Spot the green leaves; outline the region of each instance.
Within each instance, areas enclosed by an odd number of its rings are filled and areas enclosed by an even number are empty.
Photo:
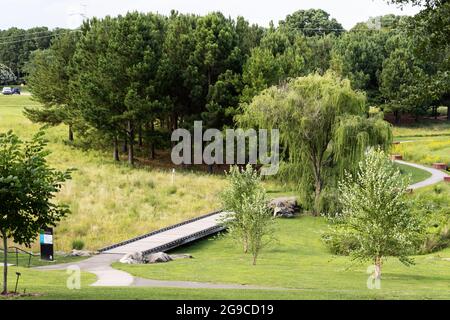
[[[48,154],[44,137],[44,132],[40,131],[29,141],[23,142],[10,130],[9,132],[0,134],[0,211],[3,215],[0,219],[0,230],[13,239],[15,243],[29,246],[35,239],[41,227],[54,225],[69,212],[68,207],[52,203],[53,196],[62,188],[62,183],[70,178],[71,170],[59,171],[49,167],[45,158]]]
[[[301,194],[304,198],[304,207],[313,208],[319,214],[322,189],[328,186],[332,186],[336,178],[342,175],[345,169],[354,168],[356,163],[360,160],[368,146],[381,146],[386,149],[391,140],[390,126],[381,119],[371,119],[366,116],[365,96],[361,93],[353,90],[348,80],[343,80],[330,72],[324,76],[314,75],[294,79],[281,86],[269,88],[254,98],[250,104],[244,107],[243,114],[236,117],[239,124],[245,127],[256,127],[269,129],[276,128],[280,130],[280,136],[282,144],[288,151],[284,160],[290,165],[282,173],[284,179],[295,181]]]
[[[356,259],[374,261],[378,258],[393,256],[398,258],[402,263],[409,264],[413,262],[407,256],[415,253],[422,241],[424,230],[422,221],[411,210],[405,196],[409,183],[409,178],[404,178],[382,150],[378,149],[369,149],[364,158],[359,164],[358,172],[353,175],[349,173],[339,183],[339,187],[342,210],[333,221],[330,232],[325,238],[327,243],[343,248],[345,243],[351,244],[344,249]]]
[[[273,220],[271,210],[268,205],[268,200],[267,195],[260,183],[261,178],[256,170],[250,164],[244,169],[240,170],[238,166],[232,166],[227,176],[230,185],[223,191],[221,195],[223,210],[227,213],[223,219],[223,223],[227,228],[230,234],[239,244],[243,245],[245,254],[249,251],[253,254],[253,264],[256,264],[256,260],[261,249],[274,239],[273,234]]]

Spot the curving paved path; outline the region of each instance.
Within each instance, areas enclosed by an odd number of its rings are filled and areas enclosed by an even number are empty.
[[[78,266],[81,270],[95,274],[97,277],[97,281],[90,286],[107,287],[127,287],[131,286],[136,287],[156,287],[179,288],[185,288],[218,289],[254,289],[277,290],[289,290],[284,288],[266,287],[238,284],[226,284],[208,283],[185,281],[177,281],[153,280],[136,277],[134,277],[127,272],[118,270],[111,267],[111,264],[120,260],[123,256],[123,254],[99,254],[80,262],[38,267],[34,269],[43,270],[65,270],[71,266]]]
[[[97,276],[97,281],[90,286],[101,286],[106,287],[110,286],[117,287],[131,286],[140,287],[159,287],[182,288],[222,289],[255,289],[278,290],[288,290],[284,288],[264,287],[236,284],[223,284],[205,283],[185,281],[176,281],[154,280],[146,279],[135,277],[126,272],[112,268],[111,264],[120,260],[123,256],[122,250],[111,250],[111,253],[103,253],[92,257],[77,263],[72,263],[49,266],[38,267],[35,269],[44,270],[65,270],[67,267],[77,265],[81,270],[93,273]],[[408,162],[397,160],[395,162],[410,166],[430,172],[432,176],[425,180],[417,183],[410,186],[411,189],[416,189],[432,185],[441,182],[447,174],[439,170]]]
[[[86,271],[95,274],[97,277],[97,281],[90,286],[128,286],[132,285],[134,281],[134,277],[126,272],[115,269],[111,267],[111,264],[118,261],[122,258],[123,254],[100,254],[76,263],[71,263],[47,266],[37,267],[34,269],[43,270],[66,270],[70,266],[78,266],[82,271]]]
[[[439,170],[421,165],[407,162],[399,160],[395,160],[395,162],[401,164],[421,169],[428,172],[432,175],[431,177],[427,179],[414,184],[409,187],[414,190],[420,188],[432,185],[440,182],[444,180],[444,177],[448,177],[449,175]]]

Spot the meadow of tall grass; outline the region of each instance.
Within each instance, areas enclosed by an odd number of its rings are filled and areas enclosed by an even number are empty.
[[[66,142],[67,128],[62,125],[46,129],[46,137],[49,142],[48,147],[52,152],[48,157],[49,163],[58,169],[75,168],[72,180],[67,181],[55,200],[61,203],[67,203],[73,212],[61,222],[55,230],[55,250],[70,251],[75,240],[82,240],[86,249],[94,250],[106,245],[148,232],[218,209],[217,195],[223,187],[224,177],[183,171],[176,171],[172,184],[172,169],[136,168],[132,169],[123,163],[114,163],[109,152],[77,149]],[[27,96],[0,96],[0,133],[11,129],[23,139],[28,139],[39,130],[40,125],[31,123],[22,113],[25,106],[39,105]]]
[[[441,163],[446,163],[450,168],[450,136],[442,136],[440,137],[431,137],[427,139],[419,140],[411,142],[407,142],[399,144],[393,146],[392,152],[396,154],[401,154],[405,160],[413,162],[420,163],[426,165],[431,165],[438,162]]]

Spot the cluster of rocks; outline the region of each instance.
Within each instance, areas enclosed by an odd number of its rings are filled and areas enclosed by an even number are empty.
[[[95,251],[93,251],[79,250],[73,249],[69,255],[68,253],[68,256],[77,257],[90,257],[99,253]]]
[[[144,256],[141,252],[136,252],[134,253],[127,254],[119,260],[120,262],[126,264],[144,264],[163,263],[168,262],[173,260],[194,258],[188,254],[179,254],[169,255],[163,252],[152,253]]]
[[[276,198],[270,201],[269,206],[273,209],[273,213],[274,217],[290,218],[294,217],[299,214],[300,210],[300,208],[295,197],[282,197],[280,198]]]

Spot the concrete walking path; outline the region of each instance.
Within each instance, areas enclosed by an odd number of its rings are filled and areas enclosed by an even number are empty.
[[[414,184],[409,187],[414,190],[420,188],[425,187],[436,184],[443,181],[444,177],[448,177],[449,175],[439,170],[421,165],[407,162],[399,160],[395,160],[395,162],[401,164],[417,168],[428,172],[432,175],[431,177],[427,179]]]
[[[264,287],[250,285],[236,284],[227,284],[207,283],[187,281],[178,281],[154,280],[135,277],[126,272],[115,269],[111,267],[111,263],[118,262],[123,256],[123,254],[99,254],[80,262],[38,267],[34,269],[43,270],[65,270],[69,267],[78,266],[81,270],[95,274],[97,277],[97,281],[90,286],[105,287],[155,287],[178,288],[183,288],[220,289],[254,289],[277,290],[285,290],[284,288]]]

